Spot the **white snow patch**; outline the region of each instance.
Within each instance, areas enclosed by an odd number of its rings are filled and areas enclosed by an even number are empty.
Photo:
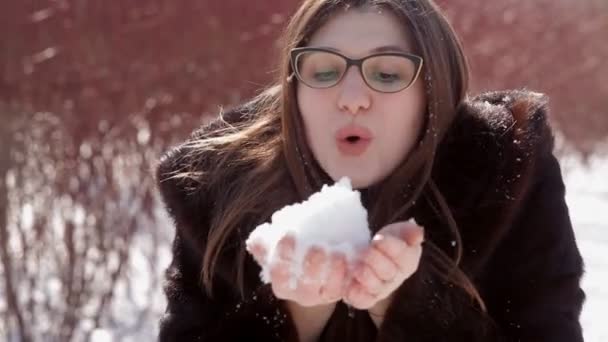
[[[92,342],[109,342],[113,341],[112,333],[109,331],[105,329],[96,329],[92,332],[90,340]]]
[[[606,285],[608,281],[608,259],[605,254],[608,249],[608,156],[592,156],[585,166],[580,159],[570,156],[560,158],[567,192],[566,198],[578,245],[585,263],[585,274],[582,281],[582,287],[587,297],[582,311],[581,320],[585,341],[592,342],[608,341],[608,326],[604,321],[608,314],[608,289]]]

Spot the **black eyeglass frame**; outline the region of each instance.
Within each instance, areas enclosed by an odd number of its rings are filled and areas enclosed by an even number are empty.
[[[290,52],[290,60],[292,69],[292,73],[287,80],[290,82],[294,75],[295,75],[298,80],[307,86],[316,89],[325,89],[333,87],[339,84],[351,66],[356,66],[363,80],[369,88],[375,91],[383,93],[394,93],[406,90],[413,85],[420,75],[424,63],[423,58],[414,54],[399,52],[381,52],[372,54],[359,59],[354,59],[343,55],[336,51],[330,49],[315,47],[301,47],[297,48],[293,48]],[[410,82],[403,87],[394,91],[387,91],[379,90],[370,85],[363,73],[362,68],[362,64],[369,59],[378,56],[396,56],[403,57],[412,61],[417,69],[414,76]],[[299,73],[296,65],[298,57],[302,54],[308,52],[324,52],[336,55],[342,58],[346,61],[346,68],[338,80],[334,84],[325,87],[313,86],[305,82]]]

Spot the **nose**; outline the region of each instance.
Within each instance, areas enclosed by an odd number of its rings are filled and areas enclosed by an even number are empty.
[[[356,67],[351,67],[344,76],[339,85],[341,87],[338,100],[338,106],[340,111],[347,112],[353,115],[356,115],[369,109],[371,105],[371,91],[364,81],[361,75]]]

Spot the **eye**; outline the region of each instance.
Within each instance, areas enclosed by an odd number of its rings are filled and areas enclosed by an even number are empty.
[[[317,81],[322,81],[320,82],[327,81],[332,81],[336,80],[339,76],[339,75],[338,71],[334,70],[330,70],[328,71],[323,71],[315,72],[314,75],[314,79]]]
[[[375,80],[377,80],[381,82],[388,83],[389,83],[401,80],[399,74],[393,73],[379,72],[375,72],[373,76]]]

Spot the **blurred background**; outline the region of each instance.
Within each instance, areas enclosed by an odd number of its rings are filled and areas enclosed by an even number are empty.
[[[251,97],[272,79],[277,52],[275,41],[299,0],[203,0],[180,2],[165,0],[4,0],[0,5],[0,341],[154,341],[165,303],[161,290],[163,269],[169,264],[173,228],[159,202],[153,179],[153,168],[161,152],[186,138],[192,130],[218,113],[219,107],[230,107]],[[472,67],[472,94],[490,89],[527,88],[550,95],[551,121],[557,131],[557,148],[568,189],[567,200],[587,270],[583,285],[589,296],[582,317],[586,341],[608,341],[608,327],[602,323],[608,313],[608,261],[600,255],[608,248],[608,6],[607,0],[442,0],[442,4],[462,38]]]

